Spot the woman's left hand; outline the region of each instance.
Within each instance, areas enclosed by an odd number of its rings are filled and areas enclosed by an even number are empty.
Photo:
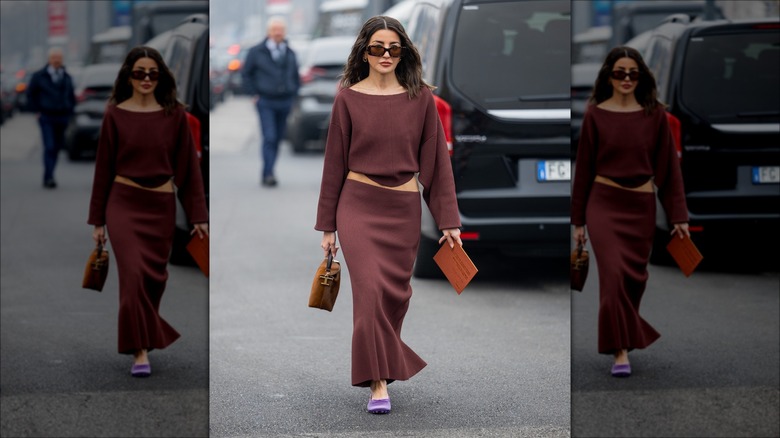
[[[445,229],[441,230],[443,235],[439,240],[439,245],[446,239],[449,244],[450,248],[454,248],[454,243],[457,242],[462,247],[462,242],[460,238],[461,231],[457,228],[453,228],[451,229]]]
[[[670,234],[673,235],[677,235],[681,239],[685,236],[690,237],[689,227],[688,223],[677,223],[679,224],[674,224],[674,227]]]
[[[202,239],[207,236],[209,235],[208,228],[208,223],[197,223],[199,224],[194,224],[193,223],[194,227],[190,234],[193,235],[197,233],[200,239]]]

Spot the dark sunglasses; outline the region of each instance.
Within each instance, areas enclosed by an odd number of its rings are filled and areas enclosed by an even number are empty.
[[[368,54],[372,56],[379,57],[384,56],[385,52],[389,53],[390,57],[395,58],[400,58],[403,48],[404,47],[398,46],[393,46],[386,48],[381,45],[370,45],[367,49]]]
[[[621,70],[613,70],[611,73],[611,78],[617,80],[624,80],[626,77],[630,79],[630,81],[637,81],[640,76],[640,72],[635,70],[629,72]]]
[[[130,74],[130,78],[137,80],[144,80],[147,75],[151,81],[157,81],[160,75],[159,71],[153,70],[148,72],[141,70],[133,70]]]

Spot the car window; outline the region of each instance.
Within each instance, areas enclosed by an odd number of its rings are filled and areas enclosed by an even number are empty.
[[[538,108],[542,105],[549,107],[549,101],[561,101],[556,107],[568,107],[570,94],[570,40],[570,1],[545,1],[501,2],[464,5],[459,14],[455,36],[452,60],[452,72],[454,85],[473,101],[485,108],[499,109]]]
[[[429,67],[435,58],[438,44],[438,38],[436,33],[439,28],[440,10],[432,5],[428,4],[420,4],[413,13],[413,18],[416,22],[411,26],[413,33],[409,36],[418,50],[422,63],[423,77],[426,82],[433,83],[432,77],[433,73]]]
[[[777,84],[777,79],[780,72],[780,32],[749,32],[744,34],[712,35],[691,38],[687,46],[686,58],[684,62],[681,89],[681,100],[698,115],[708,119],[713,123],[727,121],[746,123],[762,119],[775,120],[780,110],[780,88]]]
[[[117,63],[115,67],[111,67],[97,66],[85,68],[79,78],[79,85],[84,87],[103,86],[113,86],[121,65]]]
[[[667,37],[663,35],[656,35],[650,43],[644,57],[646,63],[653,73],[656,81],[656,85],[659,96],[665,96],[669,76],[670,64],[672,57],[672,41]]]
[[[122,62],[126,56],[127,48],[127,43],[123,41],[121,42],[107,43],[100,45],[96,63],[115,62]]]
[[[352,45],[349,41],[343,44],[335,44],[315,45],[310,53],[306,62],[306,65],[315,65],[319,66],[324,65],[336,65],[343,66],[346,62],[351,50]]]
[[[322,12],[315,30],[312,37],[341,36],[355,36],[359,33],[364,21],[364,9],[357,9],[349,9],[326,12]]]
[[[185,94],[188,87],[191,54],[190,53],[192,49],[190,40],[178,35],[174,35],[171,39],[170,43],[164,55],[166,64],[175,78],[179,100],[183,102],[187,102],[187,97]]]

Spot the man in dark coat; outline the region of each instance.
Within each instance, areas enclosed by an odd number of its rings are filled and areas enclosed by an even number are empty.
[[[279,145],[285,133],[286,121],[300,86],[300,81],[295,53],[289,47],[285,39],[286,24],[282,19],[274,17],[270,19],[267,26],[268,36],[259,44],[250,49],[242,68],[242,81],[249,94],[254,96],[256,106],[260,119],[262,134],[261,156],[263,162],[261,180],[263,186],[272,187],[277,184],[274,172],[274,167],[277,157]]]
[[[57,185],[54,179],[54,171],[60,150],[64,147],[65,139],[65,133],[69,120],[73,113],[76,101],[75,97],[73,80],[63,67],[63,54],[60,48],[52,48],[49,52],[47,65],[32,75],[27,91],[27,98],[29,109],[36,113],[42,134],[44,150],[43,156],[44,164],[44,172],[43,185],[47,188],[55,188]]]

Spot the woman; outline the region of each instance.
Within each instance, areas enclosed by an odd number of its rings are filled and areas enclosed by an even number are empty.
[[[598,353],[614,355],[612,376],[627,377],[631,374],[628,352],[636,348],[645,348],[659,338],[659,333],[638,314],[648,275],[647,266],[655,229],[655,185],[669,222],[674,225],[671,234],[680,237],[689,236],[687,210],[681,172],[663,104],[658,101],[654,77],[637,51],[628,47],[616,47],[608,54],[598,74],[589,108],[584,117],[578,150],[575,176],[572,193],[572,220],[575,242],[584,244],[586,240],[586,224],[598,266],[600,287],[599,330]]]
[[[160,303],[167,279],[167,261],[172,247],[176,211],[174,184],[189,220],[200,238],[208,235],[207,212],[203,183],[196,151],[183,105],[177,101],[175,80],[158,52],[151,47],[136,47],[128,53],[118,74],[105,114],[100,134],[88,223],[94,225],[93,238],[98,243],[106,243],[106,226],[110,231],[118,270],[120,299],[118,349],[120,354],[134,354],[131,376],[144,378],[152,373],[146,352],[167,347],[181,335],[158,315]]]
[[[352,385],[372,388],[367,411],[378,414],[390,412],[391,407],[386,385],[396,380],[408,380],[427,364],[400,339],[401,326],[411,298],[410,278],[420,237],[421,205],[416,172],[423,187],[423,195],[443,235],[439,241],[462,245],[453,176],[444,134],[430,88],[422,81],[420,56],[398,21],[390,17],[378,16],[367,20],[356,39],[345,67],[342,88],[336,96],[327,140],[322,181],[315,229],[324,232],[321,245],[326,254],[337,252],[336,235],[337,228],[351,279],[354,309],[354,328],[352,344]]]

